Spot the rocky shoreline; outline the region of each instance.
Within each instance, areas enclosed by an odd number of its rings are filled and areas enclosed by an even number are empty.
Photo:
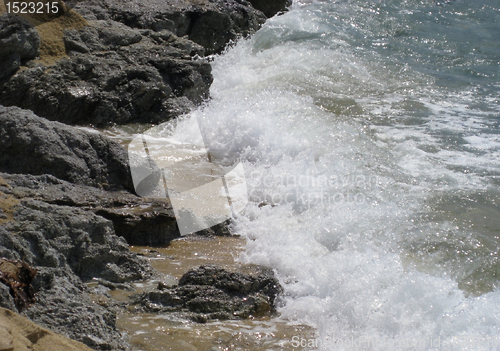
[[[74,126],[105,126],[130,123],[160,123],[184,114],[207,99],[212,78],[208,55],[220,53],[233,41],[254,33],[267,18],[285,9],[289,1],[270,2],[235,0],[204,0],[129,2],[125,3],[115,0],[86,0],[79,2],[62,17],[34,26],[20,17],[0,13],[0,258],[5,264],[0,265],[0,307],[22,314],[45,328],[80,342],[95,350],[130,350],[130,345],[116,327],[116,314],[134,304],[145,310],[184,313],[186,317],[201,322],[211,319],[244,318],[253,315],[272,314],[281,288],[270,270],[254,276],[231,272],[212,266],[204,266],[186,273],[177,286],[161,285],[156,290],[137,295],[132,302],[97,303],[91,298],[112,289],[133,289],[131,283],[160,277],[147,260],[129,250],[129,245],[165,245],[180,236],[169,200],[151,200],[138,197],[134,193],[126,151],[114,141]],[[20,336],[14,328],[0,323],[0,332]],[[199,234],[210,235],[228,231],[224,228],[212,228]],[[91,288],[86,282],[97,282],[99,286]]]
[[[79,2],[75,8],[68,13],[73,20],[63,23],[63,31],[41,35],[21,17],[3,15],[0,25],[0,40],[2,48],[0,55],[0,104],[6,106],[16,106],[31,110],[39,116],[69,124],[78,124],[102,126],[135,122],[148,123],[160,123],[185,113],[208,98],[212,78],[210,64],[202,58],[210,54],[219,53],[232,41],[252,34],[265,22],[266,16],[245,1],[228,0],[208,1],[148,1],[147,5],[132,1],[124,3],[116,0],[88,0]],[[62,45],[63,56],[52,65],[48,66],[36,59],[39,53],[45,60],[57,50],[48,46],[47,41],[53,46]],[[49,26],[51,22],[39,26]]]

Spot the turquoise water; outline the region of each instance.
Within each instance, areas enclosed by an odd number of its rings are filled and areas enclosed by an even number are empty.
[[[243,162],[250,203],[235,219],[233,231],[249,239],[241,261],[274,267],[286,290],[279,313],[291,323],[306,323],[316,328],[318,335],[310,349],[343,350],[500,350],[500,264],[498,253],[500,238],[500,79],[500,3],[496,1],[443,1],[298,1],[287,14],[270,19],[251,39],[243,40],[213,60],[214,80],[210,101],[184,119],[197,118],[213,159],[225,167]]]

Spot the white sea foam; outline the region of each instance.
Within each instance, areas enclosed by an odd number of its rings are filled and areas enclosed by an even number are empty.
[[[213,62],[214,81],[211,102],[191,115],[199,121],[214,159],[225,166],[241,160],[245,168],[250,202],[245,211],[236,218],[234,230],[248,238],[247,249],[240,260],[274,267],[285,287],[285,296],[280,313],[291,321],[313,325],[318,331],[317,348],[327,350],[500,350],[500,295],[495,277],[498,228],[481,229],[481,220],[471,217],[474,213],[494,215],[498,187],[491,180],[499,175],[500,134],[488,127],[498,125],[496,101],[486,94],[481,99],[467,90],[437,86],[438,77],[378,51],[379,47],[394,45],[395,35],[418,35],[418,30],[396,17],[421,13],[434,3],[405,2],[402,7],[380,19],[386,8],[377,8],[375,3],[338,2],[336,11],[330,3],[301,1],[287,14],[271,19],[251,40],[243,40]],[[375,36],[373,28],[383,28],[389,35],[377,41],[376,50],[364,44],[365,36]],[[461,202],[477,206],[470,212]],[[473,107],[474,104],[487,104],[487,108]]]

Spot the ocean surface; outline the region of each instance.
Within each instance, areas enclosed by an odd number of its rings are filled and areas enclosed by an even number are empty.
[[[317,329],[317,339],[295,338],[289,341],[312,350],[500,350],[500,78],[500,4],[499,0],[455,1],[297,1],[286,14],[271,19],[251,38],[242,40],[212,60],[214,79],[209,102],[178,122],[187,126],[196,119],[214,162],[228,168],[240,161],[244,166],[250,204],[234,218],[233,231],[248,239],[240,261],[259,264],[274,268],[286,290],[278,312],[291,323],[307,324]]]

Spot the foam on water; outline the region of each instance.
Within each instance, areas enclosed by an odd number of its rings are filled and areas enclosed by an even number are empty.
[[[471,4],[461,0],[440,6],[431,1],[379,2],[359,1],[299,2],[286,14],[269,20],[253,38],[241,41],[222,56],[214,57],[212,100],[191,115],[199,121],[212,156],[219,164],[229,166],[240,160],[244,163],[251,204],[236,218],[234,230],[249,239],[242,261],[274,267],[286,289],[280,313],[292,322],[307,323],[317,328],[319,350],[439,350],[500,350],[500,295],[498,288],[500,264],[498,260],[500,172],[498,57],[500,48],[491,35],[499,32],[498,21],[487,18],[500,10],[492,0]],[[483,31],[461,42],[465,24],[471,32]]]

